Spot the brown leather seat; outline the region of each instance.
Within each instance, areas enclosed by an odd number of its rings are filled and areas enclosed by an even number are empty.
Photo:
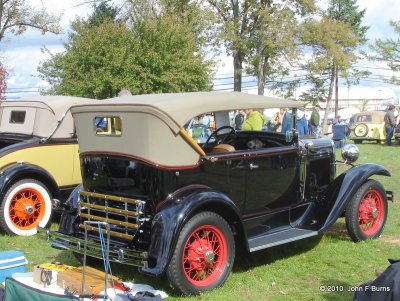
[[[232,145],[226,144],[218,144],[212,148],[211,153],[217,153],[234,152],[235,150],[235,149]]]

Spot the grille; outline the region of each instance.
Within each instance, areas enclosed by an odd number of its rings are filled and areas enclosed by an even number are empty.
[[[120,239],[127,240],[132,240],[142,222],[145,202],[140,200],[91,192],[81,191],[80,194],[79,215],[81,217],[82,223],[78,226],[81,228],[93,232],[99,232],[98,228],[86,225],[84,226],[83,221],[87,220],[92,221],[98,221],[107,222],[110,226],[110,236]]]

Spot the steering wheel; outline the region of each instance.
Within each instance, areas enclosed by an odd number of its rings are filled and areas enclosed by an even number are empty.
[[[204,149],[207,147],[210,142],[210,141],[214,136],[217,143],[218,144],[220,144],[225,143],[232,134],[236,132],[234,128],[230,126],[222,126],[214,131],[208,138],[202,147]],[[228,134],[223,138],[221,138],[218,134],[220,131],[228,129],[230,130]]]

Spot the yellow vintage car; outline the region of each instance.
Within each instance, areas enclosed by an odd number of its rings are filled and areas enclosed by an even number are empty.
[[[40,96],[14,100],[3,101],[0,105],[0,207],[0,225],[6,233],[14,235],[32,235],[36,234],[38,226],[42,227],[48,224],[54,208],[59,204],[59,200],[65,200],[71,192],[81,181],[78,147],[73,121],[69,108],[73,105],[86,103],[89,99],[63,96]]]
[[[353,116],[354,120],[353,122],[349,124],[350,133],[348,138],[352,140],[356,143],[361,143],[364,141],[372,141],[381,142],[385,141],[385,134],[384,117],[387,112],[381,111],[367,111],[358,113]]]

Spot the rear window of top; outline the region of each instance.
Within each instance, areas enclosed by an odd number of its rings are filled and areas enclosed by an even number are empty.
[[[372,115],[360,115],[358,116],[357,117],[356,122],[372,122]]]
[[[13,124],[23,124],[25,122],[26,112],[27,111],[11,111],[10,118],[9,122]]]
[[[122,128],[121,121],[120,117],[110,116],[98,116],[94,118],[94,128],[96,135],[109,136],[121,136],[122,132]]]

